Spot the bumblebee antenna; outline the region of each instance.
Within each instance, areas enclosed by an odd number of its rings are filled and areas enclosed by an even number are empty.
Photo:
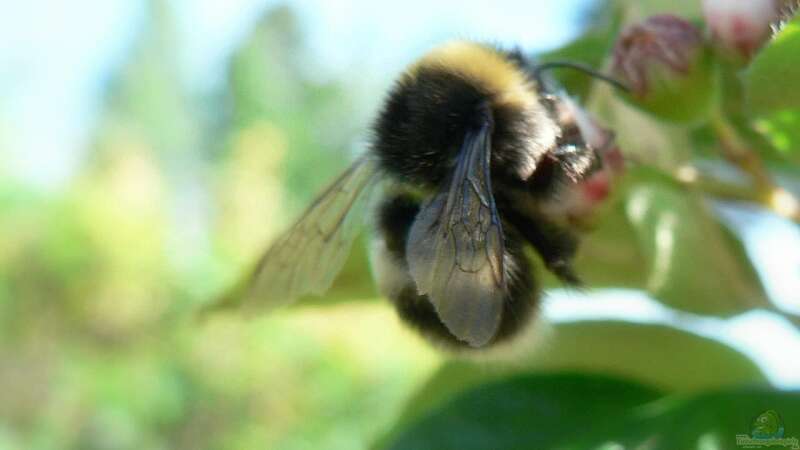
[[[542,72],[554,69],[566,68],[576,70],[599,80],[605,81],[623,92],[630,92],[630,88],[620,81],[608,75],[601,73],[586,65],[579,63],[564,61],[552,61],[537,66],[534,70],[534,76],[540,81]]]

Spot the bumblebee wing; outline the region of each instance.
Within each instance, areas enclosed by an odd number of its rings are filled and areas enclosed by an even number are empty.
[[[455,170],[448,187],[423,206],[411,228],[407,246],[407,257],[410,271],[420,294],[427,294],[442,321],[454,336],[474,347],[483,346],[494,337],[500,322],[506,288],[505,272],[503,266],[504,238],[491,187],[490,170],[491,142],[491,121],[488,117],[486,122],[467,133],[460,150]]]
[[[244,288],[242,301],[247,305],[259,305],[269,309],[288,303],[304,295],[311,294],[321,295],[329,288],[343,265],[363,223],[363,212],[378,178],[378,170],[375,162],[364,155],[352,165],[319,196],[292,227],[275,241],[258,262],[254,271]]]

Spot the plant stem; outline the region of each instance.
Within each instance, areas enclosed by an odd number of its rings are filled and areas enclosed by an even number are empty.
[[[788,218],[800,224],[800,201],[791,193],[776,184],[758,154],[739,133],[734,126],[729,123],[722,113],[716,113],[711,120],[711,126],[719,142],[721,152],[726,159],[739,168],[752,179],[756,191],[752,199],[780,215]]]
[[[760,204],[762,199],[759,194],[747,185],[739,184],[723,181],[704,175],[697,169],[691,166],[687,166],[673,174],[673,178],[684,186],[712,196],[719,199],[725,200],[747,202]],[[691,177],[686,175],[687,171],[691,173]]]

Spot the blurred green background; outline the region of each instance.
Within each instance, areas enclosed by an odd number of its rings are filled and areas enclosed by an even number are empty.
[[[0,21],[0,297],[0,449],[195,449],[204,448],[365,449],[447,396],[496,377],[568,370],[624,377],[665,392],[687,393],[744,385],[800,388],[800,338],[794,325],[800,306],[800,233],[796,225],[751,206],[707,201],[679,190],[658,175],[646,174],[609,206],[608,218],[588,237],[581,264],[593,290],[577,292],[551,287],[544,308],[543,344],[531,355],[504,363],[454,361],[432,349],[398,322],[387,303],[376,298],[360,244],[327,306],[309,302],[262,318],[223,314],[200,322],[194,313],[237,280],[269,242],[364,145],[367,125],[398,70],[432,45],[455,36],[519,44],[529,52],[548,52],[583,36],[563,53],[600,65],[617,24],[608,18],[611,4],[588,1],[469,3],[383,5],[366,2],[169,1],[41,1],[5,6]],[[685,146],[703,146],[707,136],[666,131],[618,105],[597,101],[594,109],[614,109],[610,122],[631,123],[632,132],[617,129],[624,150],[660,168],[684,157]],[[693,2],[653,2],[638,7],[698,14]],[[800,184],[797,166],[775,162],[794,189]],[[743,410],[742,434],[760,410]],[[630,398],[650,398],[650,391],[629,388]],[[664,255],[663,233],[679,241]],[[800,422],[786,426],[800,436]]]

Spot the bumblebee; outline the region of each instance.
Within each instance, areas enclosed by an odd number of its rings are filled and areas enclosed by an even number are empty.
[[[485,348],[515,339],[535,315],[540,295],[528,246],[537,252],[545,267],[570,286],[579,283],[571,265],[579,241],[573,231],[545,208],[567,185],[579,182],[599,166],[598,155],[584,140],[563,96],[547,86],[541,75],[542,66],[534,66],[518,51],[507,51],[476,43],[455,41],[435,49],[407,69],[391,89],[372,128],[373,134],[369,150],[359,158],[313,202],[297,222],[270,247],[259,261],[247,285],[244,301],[272,308],[286,303],[306,294],[324,294],[342,266],[363,223],[361,212],[374,205],[374,237],[371,250],[372,267],[380,292],[392,302],[400,318],[435,343],[454,350]],[[380,184],[381,196],[375,205],[368,199]]]

